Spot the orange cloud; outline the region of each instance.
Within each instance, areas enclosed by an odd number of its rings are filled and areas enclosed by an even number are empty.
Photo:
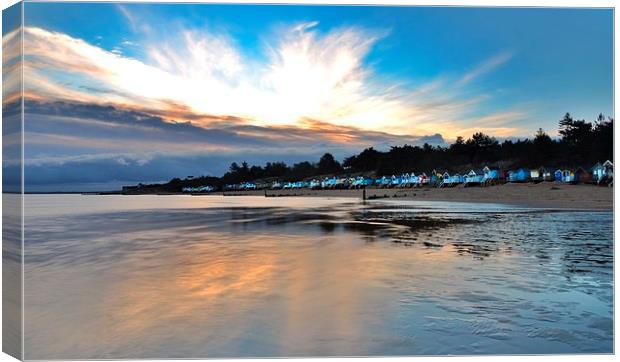
[[[373,46],[384,34],[353,27],[333,29],[323,34],[316,31],[317,23],[308,22],[281,29],[276,38],[266,44],[267,61],[258,65],[244,57],[231,38],[225,34],[183,29],[176,36],[159,38],[157,42],[146,42],[143,46],[148,59],[140,60],[123,56],[61,33],[30,27],[24,29],[28,61],[24,65],[26,92],[39,98],[115,105],[127,109],[147,111],[171,121],[190,121],[196,125],[209,128],[219,124],[245,124],[264,127],[295,127],[321,129],[331,141],[355,142],[355,136],[337,127],[347,127],[372,132],[388,132],[400,136],[440,133],[449,138],[455,138],[463,127],[462,120],[471,120],[478,106],[489,98],[485,94],[465,95],[468,84],[508,61],[513,54],[506,51],[487,60],[464,75],[452,79],[444,77],[414,87],[378,82],[371,69],[364,66],[364,58]],[[510,134],[517,128],[489,125],[484,128],[496,135]],[[141,21],[125,9],[126,15],[138,29]],[[3,45],[16,42],[15,35],[3,37]],[[59,71],[72,81],[68,82],[58,80]],[[321,120],[310,126],[308,119]]]

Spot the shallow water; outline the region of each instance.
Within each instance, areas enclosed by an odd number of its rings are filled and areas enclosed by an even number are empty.
[[[354,199],[234,197],[26,195],[25,290],[25,359],[224,357],[245,356],[402,355],[471,354],[612,353],[613,336],[613,214],[609,212],[566,212],[487,204],[402,201],[373,201],[364,203]]]

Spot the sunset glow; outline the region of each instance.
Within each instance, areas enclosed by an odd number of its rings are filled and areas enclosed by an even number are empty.
[[[315,7],[311,6],[253,7],[256,17],[236,19],[236,5],[65,4],[27,3],[25,8],[24,47],[24,93],[26,97],[27,129],[27,162],[41,166],[106,160],[118,167],[137,165],[143,169],[128,173],[120,169],[114,179],[165,179],[170,176],[144,171],[151,162],[168,156],[185,162],[182,173],[221,174],[231,161],[243,158],[250,162],[312,160],[328,150],[341,158],[370,146],[382,149],[405,144],[445,145],[460,136],[467,138],[479,131],[500,138],[530,137],[540,126],[555,136],[557,121],[567,110],[579,117],[592,117],[601,112],[611,115],[611,61],[609,31],[597,20],[607,13],[581,13],[578,24],[570,11],[553,10],[447,9],[442,12],[436,8]],[[4,33],[5,63],[20,67],[19,47],[21,27]],[[9,73],[5,80],[5,104],[17,100],[20,79]],[[558,42],[549,31],[560,18],[573,27],[563,37],[573,36],[571,42]],[[517,42],[504,27],[516,26],[527,18],[531,25]],[[88,19],[99,19],[88,26],[79,25]],[[72,132],[77,121],[81,125],[79,133]],[[595,52],[597,57],[573,56]]]

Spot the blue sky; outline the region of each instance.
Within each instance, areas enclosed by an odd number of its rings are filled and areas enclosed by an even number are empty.
[[[34,64],[26,74],[26,91],[37,102],[59,101],[112,106],[120,111],[141,112],[170,123],[191,122],[193,126],[209,130],[227,130],[243,136],[268,137],[276,147],[258,150],[257,162],[289,157],[290,151],[277,155],[278,144],[290,132],[307,132],[309,142],[294,157],[314,156],[328,150],[344,156],[368,146],[369,137],[383,147],[395,143],[414,143],[431,138],[449,142],[458,136],[468,137],[477,130],[499,137],[529,137],[540,127],[555,136],[558,122],[565,112],[591,120],[600,112],[612,116],[613,104],[613,12],[608,9],[494,8],[424,7],[212,5],[197,4],[25,3],[26,40],[34,51],[26,57]],[[206,156],[195,150],[162,143],[158,149],[140,149],[102,146],[94,150],[84,138],[85,147],[66,149],[66,145],[53,143],[49,128],[33,124],[39,144],[33,144],[36,160],[59,160],[81,154],[90,159],[125,155],[127,160],[152,159],[164,149],[178,158],[191,152],[192,158]],[[225,163],[247,150],[235,143],[217,144],[206,140],[202,146],[223,165],[204,169],[205,173],[221,174]],[[328,131],[329,141],[313,148],[311,141],[315,134]],[[135,132],[137,144],[151,136]]]
[[[487,91],[502,93],[480,112],[513,107],[534,108],[534,113],[522,120],[532,126],[525,128],[531,131],[540,125],[552,131],[563,112],[570,111],[579,117],[592,117],[599,112],[610,114],[612,110],[612,10],[578,9],[407,7],[295,6],[122,4],[123,8],[139,17],[148,18],[153,26],[168,26],[173,23],[178,27],[200,28],[204,27],[229,33],[247,56],[262,58],[261,39],[280,25],[316,21],[318,30],[323,33],[335,27],[354,26],[389,32],[371,51],[363,61],[381,76],[415,84],[431,80],[438,76],[465,73],[499,52],[512,52],[513,58],[480,82]],[[126,55],[140,59],[144,56],[138,46],[123,46],[123,40],[138,42],[144,37],[140,29],[135,29],[115,4],[76,4],[26,3],[27,24],[65,33],[101,46],[109,51],[119,46]]]

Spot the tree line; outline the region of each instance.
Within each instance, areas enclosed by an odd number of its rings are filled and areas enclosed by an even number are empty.
[[[540,128],[532,138],[500,141],[479,131],[466,140],[460,136],[449,146],[434,146],[427,144],[420,146],[405,145],[392,147],[387,151],[380,151],[370,147],[357,154],[346,158],[340,163],[330,153],[326,153],[316,162],[307,161],[296,163],[290,166],[283,162],[267,162],[264,166],[233,162],[228,171],[221,177],[201,177],[183,180],[176,178],[170,181],[168,189],[208,184],[216,186],[266,179],[278,179],[282,181],[295,181],[321,175],[360,174],[390,175],[414,171],[428,171],[432,170],[463,171],[470,168],[478,168],[487,165],[504,169],[520,167],[575,167],[580,166],[589,167],[598,161],[613,160],[613,118],[599,114],[595,121],[591,122],[574,119],[568,112],[558,123],[559,138],[553,138]]]

